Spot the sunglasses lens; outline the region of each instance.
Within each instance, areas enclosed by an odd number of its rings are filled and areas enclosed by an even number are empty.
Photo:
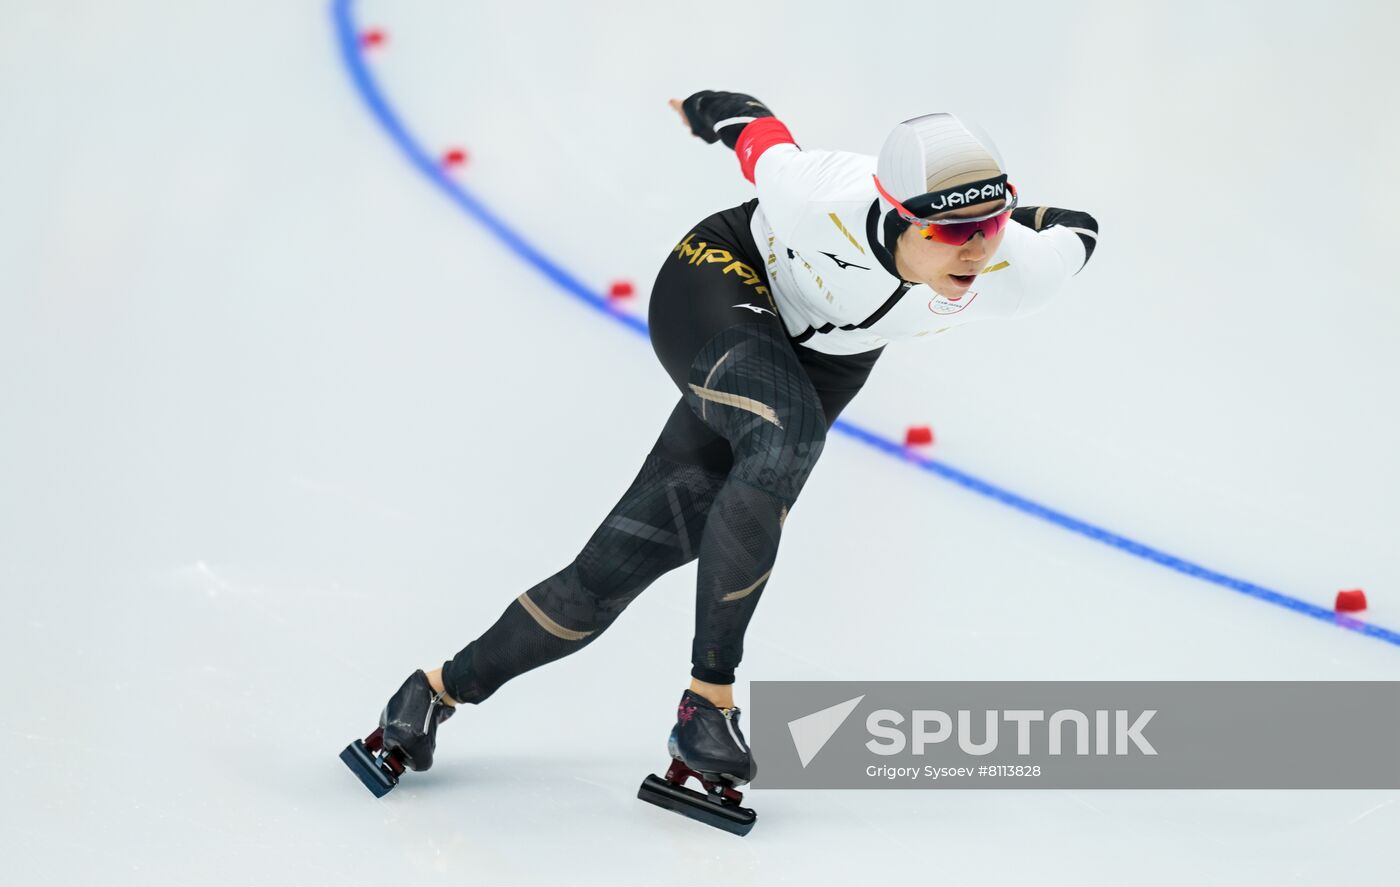
[[[938,242],[953,245],[961,245],[966,243],[980,231],[984,237],[993,237],[1002,230],[1010,216],[1009,211],[981,221],[935,225],[930,225],[927,229],[927,237]]]
[[[979,222],[935,225],[929,226],[930,239],[942,243],[952,245],[960,245],[965,243],[973,237],[981,227]]]

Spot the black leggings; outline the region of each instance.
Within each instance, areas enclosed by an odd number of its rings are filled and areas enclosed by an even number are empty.
[[[635,479],[572,563],[516,598],[492,627],[443,666],[447,693],[460,702],[481,702],[512,677],[585,647],[612,623],[624,608],[660,575],[698,558],[696,621],[691,676],[712,683],[731,683],[742,656],[743,635],[773,568],[784,521],[820,455],[828,428],[864,383],[881,351],[845,356],[829,355],[792,343],[778,317],[748,224],[757,200],[708,216],[677,245],[658,273],[649,308],[650,335],[655,352],[682,394]]]

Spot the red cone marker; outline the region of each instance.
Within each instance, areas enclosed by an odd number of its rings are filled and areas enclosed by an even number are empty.
[[[1367,609],[1367,603],[1364,590],[1355,589],[1337,591],[1335,606],[1336,612],[1358,612]]]
[[[906,432],[905,446],[929,445],[934,442],[934,437],[933,432],[930,426],[909,426]]]

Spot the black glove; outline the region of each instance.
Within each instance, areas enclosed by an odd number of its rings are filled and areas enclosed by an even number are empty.
[[[1088,213],[1051,207],[1037,206],[1021,206],[1013,209],[1011,216],[1013,221],[1038,231],[1058,225],[1068,228],[1079,236],[1084,245],[1086,252],[1085,265],[1096,247],[1098,228],[1097,221]]]
[[[745,94],[704,90],[693,94],[683,101],[682,108],[694,134],[709,143],[721,141],[732,150],[743,128],[754,119],[775,116],[764,104],[751,96]]]

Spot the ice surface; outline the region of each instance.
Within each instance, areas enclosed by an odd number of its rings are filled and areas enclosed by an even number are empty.
[[[688,673],[693,567],[662,579],[589,651],[521,678],[444,727],[437,768],[376,802],[335,759],[413,667],[435,665],[473,638],[519,591],[568,562],[633,476],[676,396],[643,339],[565,296],[430,186],[374,122],[342,63],[327,3],[12,3],[0,49],[0,550],[4,881],[15,884],[712,883],[1182,884],[1388,883],[1399,792],[750,792],[760,823],[740,840],[635,801],[641,776],[662,767],[671,710]],[[1102,224],[1100,251],[1063,301],[1042,314],[889,349],[846,418],[893,438],[909,424],[933,424],[938,458],[1089,521],[1325,608],[1338,588],[1366,587],[1370,622],[1400,630],[1400,426],[1394,409],[1400,305],[1390,258],[1400,225],[1385,190],[1400,155],[1400,120],[1381,109],[1400,76],[1392,4],[746,4],[356,2],[355,19],[388,33],[369,67],[417,140],[470,151],[460,179],[549,256],[601,293],[615,277],[637,281],[639,316],[656,267],[694,221],[751,195],[731,155],[688,136],[664,102],[702,88],[745,90],[772,104],[802,144],[873,152],[894,121],[946,107],[993,132],[1026,201],[1091,210]],[[836,437],[787,524],[779,566],[749,633],[741,679],[1396,679],[1400,649],[1125,556]]]

